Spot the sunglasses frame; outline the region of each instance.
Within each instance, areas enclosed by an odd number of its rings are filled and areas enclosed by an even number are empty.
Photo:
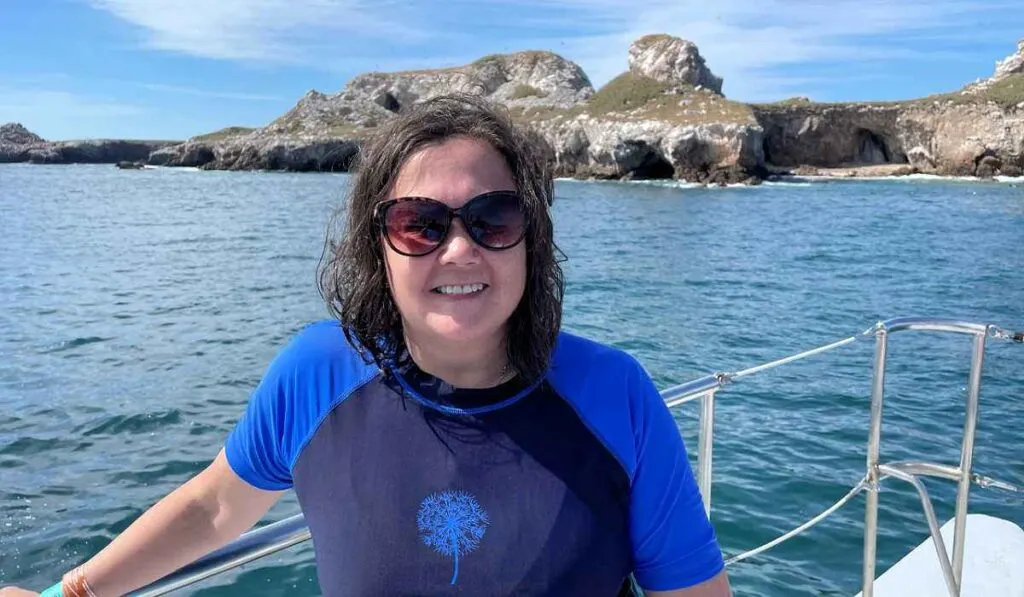
[[[388,245],[396,252],[402,255],[412,257],[419,257],[431,254],[444,244],[449,237],[454,219],[459,217],[470,239],[478,246],[489,251],[502,251],[510,249],[518,245],[525,239],[527,226],[525,211],[523,215],[523,226],[519,237],[509,245],[502,247],[492,247],[484,244],[478,240],[463,217],[464,210],[476,201],[494,196],[510,196],[515,198],[522,209],[522,199],[516,191],[491,191],[473,197],[459,208],[454,209],[439,200],[427,197],[412,196],[395,198],[379,202],[374,209],[373,218],[378,229],[385,239]],[[441,239],[434,246],[424,253],[409,253],[397,248],[388,233],[386,219],[388,210],[394,206],[404,202],[422,202],[439,205],[446,210],[445,229]]]

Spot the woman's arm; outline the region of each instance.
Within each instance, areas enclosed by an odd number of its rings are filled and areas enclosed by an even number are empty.
[[[687,588],[665,591],[644,591],[645,597],[732,597],[732,591],[725,571],[723,570],[710,579],[701,583]]]
[[[222,450],[207,468],[152,506],[106,547],[82,566],[88,583],[98,597],[119,596],[142,587],[169,574],[233,540],[257,523],[282,495],[284,491],[267,491],[255,488],[236,475],[229,465]],[[0,596],[22,594],[12,591],[0,590]]]
[[[632,378],[633,409],[630,416],[633,426],[636,462],[631,492],[631,530],[636,566],[634,572],[637,581],[647,595],[666,597],[728,597],[731,592],[724,564],[724,558],[714,529],[705,510],[701,493],[693,473],[681,434],[672,415],[647,372],[637,363]]]

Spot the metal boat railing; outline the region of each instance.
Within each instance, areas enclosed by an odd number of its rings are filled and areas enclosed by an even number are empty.
[[[706,510],[710,513],[712,489],[712,467],[715,396],[723,387],[744,377],[845,346],[865,337],[875,336],[870,419],[865,476],[841,499],[819,514],[772,541],[725,560],[728,565],[756,556],[816,525],[862,492],[867,491],[865,519],[862,596],[872,597],[875,578],[879,491],[880,482],[890,477],[908,482],[917,490],[948,591],[952,597],[960,597],[968,497],[971,484],[1024,493],[1024,488],[971,472],[986,340],[990,338],[1024,343],[1024,332],[1010,332],[998,327],[949,319],[907,317],[881,321],[861,334],[734,373],[717,373],[665,389],[660,393],[667,405],[673,407],[701,399],[697,478]],[[959,466],[925,462],[879,462],[879,448],[889,335],[904,331],[927,331],[967,335],[974,338]],[[248,532],[230,544],[131,594],[135,597],[154,597],[172,592],[303,542],[311,538],[303,516],[299,514]],[[921,478],[930,476],[958,482],[952,560],[948,555],[933,506]]]

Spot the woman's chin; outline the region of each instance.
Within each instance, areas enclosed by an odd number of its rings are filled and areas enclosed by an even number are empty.
[[[428,321],[427,329],[430,334],[443,341],[455,343],[468,343],[486,340],[502,332],[502,326],[479,321],[461,321],[445,318],[439,321]]]

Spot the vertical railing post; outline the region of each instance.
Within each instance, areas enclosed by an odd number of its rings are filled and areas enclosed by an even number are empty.
[[[962,442],[960,462],[960,475],[956,503],[952,565],[954,577],[958,587],[962,587],[962,574],[967,513],[971,480],[973,452],[979,404],[979,399],[986,338],[986,334],[979,334],[974,337]]]
[[[876,332],[876,341],[871,398],[869,437],[867,449],[866,474],[868,480],[865,519],[863,577],[862,597],[872,597],[875,573],[879,492],[879,448],[881,428],[888,332],[885,328],[879,328]]]
[[[700,489],[706,513],[710,517],[712,482],[712,466],[714,419],[714,406],[715,390],[702,395],[701,404],[698,461],[698,485]]]

